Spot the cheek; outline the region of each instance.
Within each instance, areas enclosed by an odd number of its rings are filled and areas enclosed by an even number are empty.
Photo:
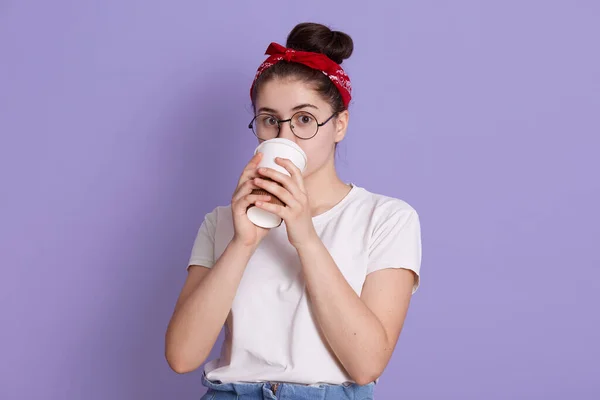
[[[319,169],[328,159],[335,148],[333,140],[327,140],[325,141],[316,141],[303,147],[307,155],[308,159],[308,167],[306,171],[309,174],[314,171]]]

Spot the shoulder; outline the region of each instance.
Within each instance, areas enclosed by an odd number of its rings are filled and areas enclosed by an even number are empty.
[[[220,227],[232,225],[232,220],[231,205],[221,205],[215,207],[210,211],[204,214],[204,217],[202,223],[202,227],[206,228],[214,232],[216,230]]]
[[[205,214],[205,219],[216,224],[220,220],[227,219],[231,219],[231,205],[221,205],[215,207],[209,212]]]
[[[372,192],[363,187],[357,187],[359,194],[357,197],[357,204],[359,204],[364,211],[368,211],[374,222],[384,223],[389,220],[408,219],[418,217],[417,210],[410,203],[403,199],[379,193]]]

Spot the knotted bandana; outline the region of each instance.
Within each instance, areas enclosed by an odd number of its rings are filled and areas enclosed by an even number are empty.
[[[322,53],[308,52],[290,49],[273,42],[268,47],[265,54],[270,56],[259,66],[250,90],[251,97],[256,82],[259,77],[265,70],[281,61],[294,62],[302,64],[322,72],[328,77],[337,88],[341,94],[344,105],[347,108],[351,98],[351,83],[349,78],[341,66]]]

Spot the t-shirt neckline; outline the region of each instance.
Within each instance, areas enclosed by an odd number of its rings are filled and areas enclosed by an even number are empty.
[[[345,197],[341,199],[338,203],[328,210],[316,216],[312,217],[313,224],[318,224],[326,221],[343,208],[346,203],[357,193],[360,188],[353,183],[351,181],[349,184],[351,187],[350,191],[347,193]]]

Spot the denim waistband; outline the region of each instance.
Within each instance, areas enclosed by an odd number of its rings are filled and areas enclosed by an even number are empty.
[[[308,385],[288,383],[272,382],[262,382],[252,383],[248,382],[224,383],[208,380],[204,371],[202,377],[202,385],[217,392],[234,393],[239,396],[244,395],[253,395],[260,399],[277,399],[320,400],[340,399],[363,400],[368,400],[373,399],[373,395],[375,383],[373,382],[366,385],[359,385],[355,383],[351,383],[339,385],[329,384],[322,384]],[[277,385],[275,395],[273,391],[275,383]],[[220,398],[216,395],[216,399]]]

